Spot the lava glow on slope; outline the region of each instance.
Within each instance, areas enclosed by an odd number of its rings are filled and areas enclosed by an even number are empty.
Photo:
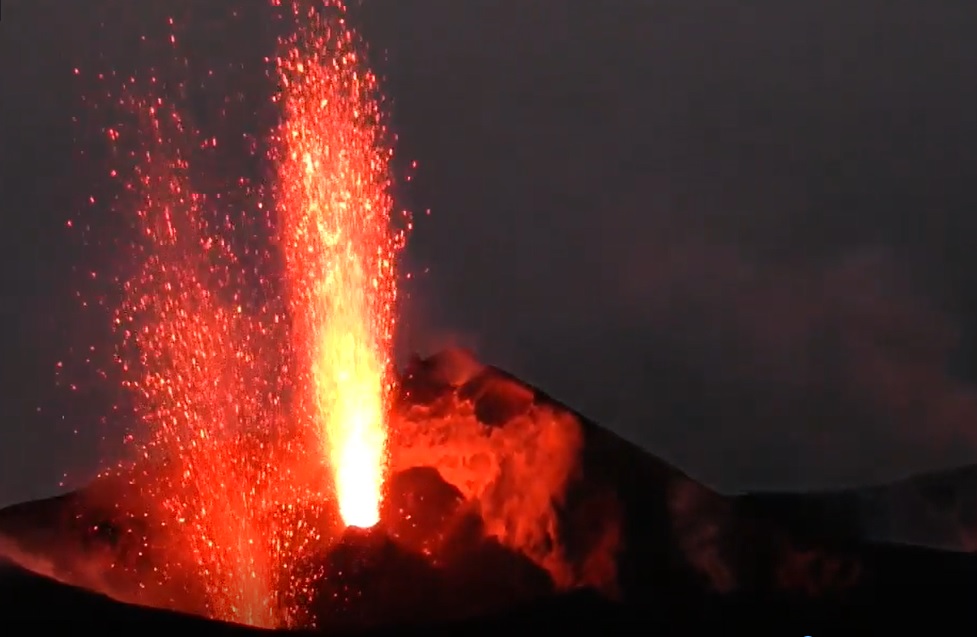
[[[184,588],[187,596],[206,600],[196,610],[211,617],[261,626],[292,626],[304,623],[302,611],[318,575],[302,565],[344,526],[370,527],[378,522],[386,464],[386,418],[392,380],[390,354],[396,295],[395,258],[406,237],[392,227],[388,169],[391,153],[381,119],[376,82],[357,57],[355,35],[346,27],[342,4],[328,0],[329,18],[299,2],[283,11],[294,23],[293,35],[283,40],[276,65],[281,123],[270,137],[270,159],[277,176],[274,186],[254,195],[254,209],[238,217],[221,214],[214,198],[195,192],[193,156],[218,141],[204,140],[181,118],[181,109],[156,93],[164,83],[150,77],[148,97],[130,81],[119,103],[136,117],[106,132],[123,164],[113,175],[125,178],[134,205],[121,212],[135,216],[140,238],[133,247],[140,265],[137,274],[122,282],[125,297],[114,318],[125,385],[134,394],[141,427],[132,434],[138,461],[116,469],[133,487],[154,530],[141,540],[146,551],[167,556],[145,585]],[[274,246],[242,252],[240,237],[254,227],[273,230]],[[265,265],[284,260],[284,281],[271,281],[250,265],[256,260]],[[274,206],[257,204],[269,192]],[[337,508],[343,524],[329,523]]]

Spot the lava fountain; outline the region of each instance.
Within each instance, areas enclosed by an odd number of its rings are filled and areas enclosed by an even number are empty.
[[[277,623],[276,572],[287,565],[277,537],[288,525],[276,515],[279,502],[299,499],[299,494],[283,490],[296,485],[283,481],[265,449],[283,423],[277,401],[276,362],[263,355],[275,341],[274,323],[266,326],[261,315],[244,310],[241,295],[243,271],[225,234],[211,226],[207,199],[192,190],[186,148],[192,135],[175,109],[161,99],[133,101],[139,116],[134,187],[141,196],[136,215],[143,239],[136,244],[142,254],[140,271],[124,283],[125,298],[113,321],[122,338],[119,356],[127,388],[134,393],[141,428],[133,434],[140,456],[131,470],[140,498],[165,532],[154,534],[153,548],[167,555],[158,576],[165,580],[190,576],[205,599],[201,613],[267,627]]]
[[[392,230],[389,162],[392,154],[386,138],[375,76],[364,67],[356,49],[355,37],[341,20],[326,22],[312,9],[306,15],[308,27],[289,40],[277,62],[283,121],[276,136],[278,159],[277,203],[280,227],[280,243],[285,257],[289,308],[293,324],[293,344],[308,374],[299,380],[333,474],[341,517],[348,526],[371,527],[379,520],[386,461],[386,419],[392,381],[391,351],[396,302],[395,257],[405,235]]]
[[[396,297],[395,259],[409,228],[394,230],[389,165],[392,154],[382,116],[376,79],[357,56],[358,39],[345,23],[341,3],[328,0],[329,18],[302,2],[293,4],[294,34],[281,41],[276,67],[282,120],[271,135],[274,210],[254,201],[254,210],[237,217],[221,213],[216,199],[194,192],[193,159],[217,142],[186,125],[177,106],[158,96],[119,100],[137,114],[136,121],[107,130],[121,164],[117,172],[136,202],[138,273],[123,283],[125,298],[113,320],[122,342],[118,355],[126,387],[132,391],[142,428],[133,433],[139,459],[121,470],[139,494],[145,517],[153,527],[142,540],[145,550],[160,558],[151,576],[161,583],[184,582],[189,596],[205,600],[191,609],[216,618],[269,627],[295,625],[316,577],[300,568],[333,531],[323,527],[333,507],[325,466],[331,474],[340,516],[345,526],[370,527],[378,523],[386,468],[387,414],[393,379],[391,353]],[[275,227],[272,245],[242,260],[239,237],[253,227]],[[264,265],[284,261],[284,280],[271,282],[245,263],[256,258]],[[166,85],[152,76],[150,94]],[[143,95],[127,84],[127,95]]]

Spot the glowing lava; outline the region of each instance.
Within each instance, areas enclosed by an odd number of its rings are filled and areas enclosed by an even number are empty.
[[[390,357],[396,296],[395,258],[406,237],[392,225],[388,146],[374,76],[364,69],[356,53],[357,39],[344,23],[342,5],[329,0],[330,19],[294,6],[295,35],[284,41],[277,62],[281,124],[273,131],[271,161],[277,174],[272,210],[256,194],[248,211],[230,213],[220,205],[221,193],[207,197],[194,190],[193,160],[217,147],[217,140],[192,129],[166,97],[165,81],[151,75],[147,87],[131,79],[118,102],[136,118],[105,131],[120,163],[110,173],[125,181],[127,196],[120,208],[135,220],[139,238],[132,244],[140,268],[123,283],[124,298],[113,320],[122,344],[117,355],[126,387],[133,392],[141,427],[133,436],[139,459],[119,470],[138,493],[147,523],[153,528],[140,541],[145,549],[163,557],[153,569],[154,584],[185,582],[189,596],[206,600],[194,612],[259,626],[292,626],[299,622],[315,576],[300,567],[334,529],[323,528],[331,507],[325,464],[332,473],[340,516],[347,526],[370,527],[378,521],[386,468],[387,410],[393,376]],[[241,238],[270,227],[277,229],[265,248],[248,248]],[[284,257],[284,283],[265,274]],[[276,303],[283,288],[288,303]]]
[[[282,492],[280,481],[264,448],[273,441],[273,432],[280,426],[274,361],[263,357],[263,352],[275,339],[274,329],[265,326],[262,316],[242,307],[243,271],[225,234],[211,225],[205,198],[191,190],[190,164],[183,152],[192,135],[174,109],[160,99],[132,102],[140,121],[136,140],[121,136],[122,142],[137,141],[140,150],[132,152],[135,175],[133,187],[141,198],[136,213],[143,240],[134,246],[143,254],[140,272],[124,283],[125,299],[114,319],[123,341],[119,355],[126,386],[135,393],[137,410],[145,429],[137,433],[144,477],[136,484],[151,513],[166,530],[165,551],[169,556],[159,575],[164,579],[199,573],[208,615],[266,627],[278,623],[277,574],[287,556],[275,547],[284,521],[276,516],[278,496],[297,501],[300,494]]]
[[[294,344],[309,373],[303,380],[310,414],[321,433],[321,444],[332,468],[341,515],[347,526],[370,527],[378,521],[386,463],[386,412],[392,377],[390,356],[396,294],[394,258],[405,236],[392,230],[389,162],[392,155],[380,112],[376,78],[363,67],[356,50],[354,37],[341,20],[326,23],[310,10],[307,16],[309,27],[287,42],[278,64],[284,120],[278,133],[278,205],[281,244],[285,257]]]

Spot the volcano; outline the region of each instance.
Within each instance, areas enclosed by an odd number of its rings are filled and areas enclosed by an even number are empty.
[[[895,493],[923,493],[941,503],[939,485],[964,483],[973,470],[920,478],[895,485],[835,494],[720,494],[500,369],[481,364],[464,351],[450,350],[426,359],[414,358],[402,374],[391,423],[390,466],[380,522],[368,530],[352,527],[325,539],[295,567],[309,572],[293,581],[310,582],[299,623],[329,634],[353,631],[493,634],[515,630],[583,630],[617,634],[651,629],[660,634],[688,634],[720,629],[792,634],[889,630],[911,621],[941,621],[943,633],[974,634],[977,628],[977,556],[958,543],[953,550],[880,542],[879,501],[896,502]],[[147,626],[247,635],[255,629],[202,619],[200,591],[191,572],[167,578],[153,577],[166,566],[155,551],[163,539],[148,536],[129,483],[119,475],[59,497],[12,506],[0,512],[0,584],[7,627],[59,623],[102,629]],[[967,519],[966,500],[956,496],[949,507]],[[296,525],[317,524],[313,517],[297,515]],[[889,536],[896,517],[885,517]]]

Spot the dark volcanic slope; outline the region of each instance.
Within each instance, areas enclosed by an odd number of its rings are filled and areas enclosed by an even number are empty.
[[[0,594],[4,635],[34,634],[48,627],[70,628],[77,631],[94,630],[101,634],[111,634],[103,631],[134,630],[151,630],[166,634],[197,634],[232,637],[260,636],[271,631],[203,619],[189,615],[117,602],[99,594],[57,582],[0,559]],[[582,628],[591,630],[623,624],[624,615],[619,608],[595,594],[581,592],[537,604],[523,606],[468,622],[450,622],[417,626],[405,626],[359,633],[379,637],[391,634],[457,635],[481,635],[510,633],[514,630],[531,627],[541,630],[550,627]]]
[[[972,555],[867,542],[858,526],[844,523],[849,517],[809,496],[730,497],[719,494],[497,368],[482,366],[459,351],[412,362],[404,374],[394,430],[391,480],[380,531],[368,536],[346,538],[322,556],[325,571],[348,574],[328,579],[318,594],[319,625],[335,630],[387,625],[423,625],[424,634],[491,634],[538,628],[624,632],[640,625],[659,634],[690,634],[717,629],[786,634],[891,630],[908,621],[940,620],[943,634],[973,634],[977,629],[977,558]],[[118,494],[103,483],[86,491],[0,511],[1,549],[29,568],[130,601],[149,603],[132,584],[105,572],[106,559],[133,559],[122,529],[92,522],[108,515]],[[54,621],[75,617],[73,622],[160,621],[162,611],[142,611],[7,568],[0,582],[11,593],[9,611]],[[354,601],[334,602],[354,588]],[[165,621],[194,623],[181,615]]]
[[[721,495],[537,390],[493,367],[479,367],[477,371],[456,375],[456,383],[442,383],[440,393],[452,384],[456,393],[469,397],[487,421],[503,420],[529,408],[527,404],[551,406],[555,411],[573,413],[582,428],[583,444],[580,453],[580,480],[569,482],[567,498],[560,511],[562,542],[572,545],[579,530],[605,524],[604,538],[613,536],[618,599],[647,608],[680,624],[695,622],[705,609],[744,609],[756,604],[757,612],[772,613],[778,608],[810,623],[834,613],[856,620],[858,614],[893,616],[898,613],[947,614],[960,618],[962,626],[977,626],[977,557],[938,550],[872,543],[858,533],[839,529],[833,510],[810,507],[814,520],[804,526],[791,514],[807,505],[781,505],[757,508],[749,499]],[[423,385],[441,377],[436,370],[462,366],[452,352],[426,361],[415,361],[405,385],[422,394],[437,394]],[[532,401],[511,399],[520,391],[531,393]],[[607,533],[608,520],[617,520],[616,533]],[[794,496],[798,502],[807,503],[806,496]]]
[[[977,552],[977,465],[952,470],[914,476],[891,484],[832,492],[802,494],[780,493],[759,493],[742,496],[743,506],[755,512],[778,517],[793,527],[822,524],[825,532],[844,537],[917,545],[957,551]]]
[[[196,634],[239,636],[257,635],[265,632],[258,630],[167,611],[119,603],[103,595],[60,583],[0,558],[0,607],[2,611],[3,635],[33,634],[50,626],[71,627],[80,630],[129,630],[137,628],[159,630],[161,634],[175,634],[180,631]]]

